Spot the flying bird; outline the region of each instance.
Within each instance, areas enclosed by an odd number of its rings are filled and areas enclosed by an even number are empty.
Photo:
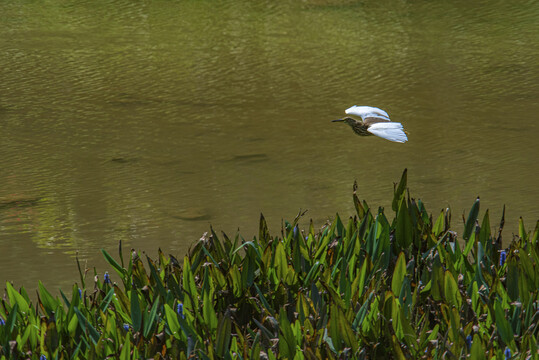
[[[405,143],[408,139],[401,123],[391,122],[391,121],[387,112],[379,108],[367,106],[355,106],[355,105],[344,111],[348,115],[354,115],[362,118],[360,120],[350,117],[345,117],[341,119],[333,120],[333,122],[344,122],[350,126],[357,135],[364,136],[369,136],[374,135],[394,142]]]

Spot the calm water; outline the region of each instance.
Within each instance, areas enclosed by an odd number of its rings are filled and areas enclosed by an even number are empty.
[[[102,275],[106,267],[99,249],[104,248],[116,254],[118,241],[154,256],[159,248],[178,257],[211,225],[232,235],[239,229],[248,239],[256,232],[260,212],[265,214],[274,235],[280,231],[281,218],[292,219],[300,209],[308,209],[304,224],[311,218],[320,225],[338,212],[344,216],[352,215],[351,188],[357,178],[361,196],[374,207],[385,206],[389,213],[393,184],[408,167],[411,194],[422,199],[432,213],[451,205],[455,228],[461,229],[461,214],[468,211],[476,196],[481,195],[482,211],[490,207],[492,225],[498,222],[503,204],[507,205],[505,238],[509,240],[521,215],[530,229],[539,217],[539,104],[539,3],[535,1],[304,1],[61,1],[32,2],[7,0],[0,3],[0,250],[0,283],[10,281],[33,290],[40,278],[48,288],[67,288],[78,279],[75,254]],[[403,145],[375,138],[358,138],[347,126],[331,123],[353,104],[379,106],[407,128],[410,141]]]

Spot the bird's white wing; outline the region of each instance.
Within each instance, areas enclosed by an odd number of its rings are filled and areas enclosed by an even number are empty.
[[[390,120],[387,112],[381,109],[375,107],[365,106],[355,106],[355,105],[345,110],[346,115],[347,114],[359,116],[363,119],[367,117],[373,117],[380,118],[386,120]]]
[[[371,133],[382,138],[395,142],[403,143],[408,140],[403,128],[402,124],[393,122],[382,122],[376,123],[371,125],[367,130]]]

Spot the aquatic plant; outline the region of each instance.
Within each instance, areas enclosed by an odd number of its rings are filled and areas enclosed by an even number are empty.
[[[474,202],[466,219],[461,239],[450,229],[451,211],[443,210],[434,218],[428,214],[421,200],[412,199],[407,190],[407,171],[395,187],[392,206],[395,216],[390,220],[382,208],[373,210],[353,192],[356,215],[344,220],[340,216],[316,231],[312,223],[305,231],[299,229],[300,214],[290,223],[286,222],[279,235],[271,235],[262,215],[258,237],[247,241],[238,234],[233,239],[212,230],[196,242],[181,262],[159,250],[156,261],[133,250],[126,264],[120,244],[118,260],[103,250],[103,255],[114,271],[101,282],[94,269],[94,278],[89,281],[79,263],[80,283],[73,286],[71,298],[61,291],[60,298],[51,295],[40,281],[35,307],[23,287],[17,291],[11,283],[6,284],[7,295],[0,305],[0,358],[92,359],[97,358],[212,359],[223,358],[356,359],[393,358],[437,359],[470,357],[475,359],[536,358],[539,321],[539,223],[528,233],[521,218],[518,232],[505,250],[501,248],[504,216],[495,231],[491,231],[488,209],[479,223],[479,198]]]

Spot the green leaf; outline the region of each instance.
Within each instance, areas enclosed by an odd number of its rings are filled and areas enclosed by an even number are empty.
[[[406,274],[406,261],[405,257],[404,252],[401,252],[397,260],[393,274],[391,287],[394,294],[400,294],[402,283]]]
[[[412,308],[412,304],[413,298],[411,290],[411,285],[409,279],[405,277],[403,282],[401,288],[399,295],[399,300],[402,306],[403,311],[405,316],[408,317]]]
[[[210,298],[210,294],[209,290],[204,292],[203,301],[203,315],[205,322],[213,333],[216,329],[218,323],[216,314],[212,303],[212,299]]]
[[[403,198],[404,198],[407,184],[407,169],[405,169],[402,175],[398,187],[395,188],[394,195],[392,206],[393,211],[397,211],[399,208]]]
[[[113,286],[115,294],[113,298],[113,302],[115,302],[122,311],[123,312],[129,312],[130,314],[130,301],[129,299],[120,288],[116,285]]]
[[[197,287],[196,286],[194,276],[191,270],[191,265],[187,256],[185,256],[183,266],[183,288],[187,295],[184,299],[184,306],[194,311],[195,309],[196,303],[193,303],[198,297]]]
[[[164,285],[161,278],[157,272],[157,271],[152,260],[147,256],[147,261],[149,265],[150,269],[151,276],[153,279],[155,283],[155,287],[157,288],[158,292],[162,297],[166,297],[167,293],[164,287]]]
[[[477,217],[478,217],[480,201],[479,197],[478,197],[472,206],[472,207],[469,213],[465,226],[463,237],[464,240],[468,240],[470,237],[473,231],[476,224]]]
[[[279,347],[280,355],[284,358],[293,359],[295,355],[296,349],[295,342],[295,338],[289,321],[285,311],[281,307],[279,315]]]
[[[247,246],[254,250],[255,253],[257,257],[257,261],[261,261],[262,257],[258,245],[259,244],[252,241],[248,241],[244,243],[232,252],[235,254],[239,251],[244,247],[248,247]]]
[[[432,270],[429,275],[430,275],[430,281],[431,287],[430,294],[435,301],[440,301],[443,296],[443,287],[441,286],[444,282],[444,275],[442,267],[438,260],[434,262],[431,266],[432,266]]]
[[[79,359],[78,354],[79,354],[82,343],[83,342],[79,342],[77,346],[71,355],[71,360]]]
[[[318,270],[321,266],[319,265],[321,265],[319,261],[316,261],[307,274],[304,281],[305,284],[310,284],[311,282],[311,281],[315,280],[318,274]]]
[[[455,307],[454,307],[447,310],[447,314],[448,314],[450,319],[449,338],[452,342],[459,342],[459,339],[462,343],[462,337],[460,336],[459,329],[461,332],[459,309]]]
[[[68,326],[68,331],[71,336],[74,336],[76,330],[78,326],[78,316],[75,315],[77,314],[74,314],[69,321]]]
[[[527,234],[524,226],[524,222],[522,217],[520,217],[519,220],[519,237],[525,242],[527,242],[528,238],[528,234]]]
[[[231,320],[229,315],[225,313],[225,315],[221,317],[217,330],[216,342],[216,346],[215,351],[218,356],[222,358],[228,351],[231,335]]]
[[[216,267],[219,268],[219,266],[218,264],[210,253],[206,248],[204,244],[202,244],[201,248],[207,257],[209,257],[209,258]]]
[[[406,205],[406,201],[402,200],[400,204],[398,210],[397,214],[396,235],[397,242],[400,246],[401,249],[406,249],[412,244],[413,240],[413,234],[412,221],[408,209]]]
[[[530,281],[530,286],[534,286],[536,284],[538,284],[539,276],[536,269],[533,260],[524,252],[519,253],[519,262],[516,264],[520,265],[520,269],[522,273],[527,275],[526,282]],[[524,291],[520,290],[520,295],[523,296],[523,292]],[[509,261],[511,264],[511,259],[514,257],[510,257]],[[536,288],[539,286],[535,286]],[[523,276],[518,276],[521,277]]]
[[[181,330],[177,315],[174,311],[168,304],[164,304],[165,313],[167,321],[167,324],[172,334],[175,338],[179,340],[180,338],[180,330]]]
[[[378,236],[380,232],[380,225],[379,223],[376,219],[375,221],[371,226],[369,230],[369,232],[366,239],[366,245],[365,250],[369,256],[373,259],[376,259],[376,255],[375,253],[377,249],[378,245],[379,236]]]
[[[46,289],[43,285],[41,281],[38,281],[38,286],[40,298],[43,305],[49,317],[53,313],[51,312],[55,312],[60,304],[60,302],[51,295]]]
[[[359,219],[363,219],[366,213],[366,211],[362,204],[361,203],[357,195],[357,190],[358,188],[357,181],[355,181],[353,187],[353,202],[357,212]]]
[[[60,293],[65,304],[69,309],[71,307],[71,303],[69,301],[66,296],[60,288]],[[76,299],[75,294],[78,293],[76,285],[74,285],[74,287],[73,298]]]
[[[114,290],[114,288],[111,288],[103,300],[99,307],[102,312],[105,312],[106,309],[112,300],[113,296],[115,295]]]
[[[369,262],[369,260],[367,256],[364,260],[359,272],[352,284],[352,289],[350,289],[354,292],[357,288],[358,294],[358,296],[362,296],[365,290],[364,288],[366,276],[367,274],[367,266]]]
[[[531,238],[530,241],[533,245],[537,246],[537,244],[539,237],[539,219],[536,223],[535,229]]]
[[[133,288],[131,292],[131,304],[130,302],[131,308],[131,317],[133,329],[135,332],[139,332],[141,327],[142,317],[142,315],[139,300],[138,295],[135,288]]]
[[[254,286],[259,296],[259,298],[261,302],[265,309],[269,312],[272,317],[276,316],[275,315],[273,308],[270,305],[266,299],[264,295],[259,288],[255,282],[254,285]]]
[[[251,345],[250,354],[249,358],[252,359],[256,359],[254,358],[260,357],[260,333],[258,332],[257,331],[255,336],[251,338],[254,338]]]
[[[439,324],[436,324],[434,328],[432,330],[430,334],[427,338],[426,341],[431,341],[436,339],[439,332]]]
[[[279,280],[283,281],[285,279],[288,272],[288,264],[285,250],[282,243],[278,242],[276,247],[275,250],[275,256],[274,265],[276,270],[276,274]]]
[[[179,323],[180,327],[184,334],[188,337],[188,353],[190,353],[194,348],[195,342],[197,341],[201,341],[200,338],[195,330],[192,326],[190,320],[187,319],[189,318],[184,319],[180,316],[176,316],[176,318]],[[189,349],[190,347],[191,349],[190,351]],[[189,339],[190,336],[191,339]]]
[[[392,323],[395,333],[395,334],[400,341],[404,341],[409,347],[414,347],[415,343],[416,335],[408,319],[405,315],[402,307],[398,299],[392,297],[391,307]]]
[[[270,340],[274,338],[274,337],[273,333],[269,330],[262,324],[254,318],[253,317],[253,322],[258,326],[261,331],[261,335],[265,336],[267,340]],[[274,319],[273,316],[272,318]]]
[[[494,305],[495,315],[495,319],[497,330],[501,338],[506,345],[510,345],[513,341],[513,333],[510,325],[505,317],[505,313],[500,302],[497,298]]]
[[[481,228],[479,238],[479,240],[482,244],[484,248],[487,244],[490,238],[491,233],[490,230],[489,210],[487,209],[483,218],[482,225],[481,223]]]
[[[118,274],[123,281],[126,273],[126,270],[119,264],[112,257],[106,250],[102,249],[101,249],[106,261],[111,265]]]
[[[78,320],[79,324],[84,332],[88,331],[89,336],[95,346],[98,342],[100,337],[100,334],[79,310],[77,307],[74,307],[74,310],[78,318]]]
[[[262,213],[260,214],[259,231],[259,241],[264,245],[268,243],[270,239],[270,236],[266,221]]]
[[[122,350],[120,354],[120,360],[131,360],[131,344],[130,335],[128,334],[127,333]]]
[[[143,263],[138,254],[137,255],[136,257],[133,261],[132,267],[133,271],[133,279],[136,285],[140,287],[149,286],[150,284],[149,278],[144,267]]]
[[[229,272],[230,278],[232,281],[232,288],[234,295],[235,296],[240,298],[243,293],[243,282],[242,277],[237,265],[235,264],[230,268]]]
[[[393,353],[397,360],[405,360],[407,359],[403,352],[401,347],[402,347],[401,343],[398,341],[396,336],[395,335],[391,335],[392,344],[391,342],[391,344],[393,348]]]
[[[467,241],[466,245],[462,253],[465,256],[467,256],[473,247],[473,246],[477,240],[476,239],[475,232],[472,232],[471,236],[470,237]],[[455,244],[455,248],[460,250],[459,245],[456,241]]]
[[[156,299],[152,307],[148,316],[147,317],[145,316],[143,335],[146,338],[148,338],[152,329],[153,325],[154,324],[157,317],[157,312],[159,305],[159,298],[156,298]]]
[[[5,327],[8,331],[7,330],[7,334],[11,334],[12,333],[15,326],[16,320],[17,319],[18,305],[16,302],[11,309],[11,310],[6,321]]]
[[[371,293],[368,298],[362,305],[360,309],[357,313],[352,325],[353,330],[357,331],[358,328],[361,327],[362,323],[366,316],[371,302],[371,298],[375,295]]]
[[[21,338],[19,342],[19,337],[17,337],[17,344],[19,348],[20,351],[21,349],[21,345],[26,344],[31,334],[32,329],[36,329],[35,328],[34,326],[28,326],[24,331],[22,338]]]
[[[509,297],[512,301],[517,301],[519,298],[519,278],[524,274],[519,274],[519,268],[522,269],[522,261],[519,263],[515,257],[511,256],[506,262],[507,264],[507,277],[506,281],[507,287],[507,293]],[[520,257],[522,258],[526,256],[526,254],[522,254]]]
[[[331,307],[331,313],[330,324],[333,344],[339,348],[341,348],[340,343],[344,342],[345,346],[351,348],[355,354],[357,350],[359,345],[357,340],[352,329],[351,325],[344,315],[341,309],[336,305],[334,303]]]
[[[437,237],[441,235],[444,231],[445,229],[445,223],[444,219],[445,219],[443,210],[442,210],[435,223],[432,230],[435,236]]]
[[[448,271],[446,271],[444,277],[444,293],[445,297],[450,305],[454,306],[459,309],[461,305],[462,301],[462,297],[459,291],[458,286],[452,274]]]
[[[29,307],[28,303],[22,295],[14,289],[10,282],[6,282],[6,288],[8,295],[9,300],[11,305],[13,306],[13,305],[17,304],[19,309],[23,314],[27,314],[29,311]]]
[[[476,334],[473,337],[472,345],[470,353],[470,358],[476,360],[484,360],[486,359],[485,354],[485,350],[481,341],[480,335]]]

